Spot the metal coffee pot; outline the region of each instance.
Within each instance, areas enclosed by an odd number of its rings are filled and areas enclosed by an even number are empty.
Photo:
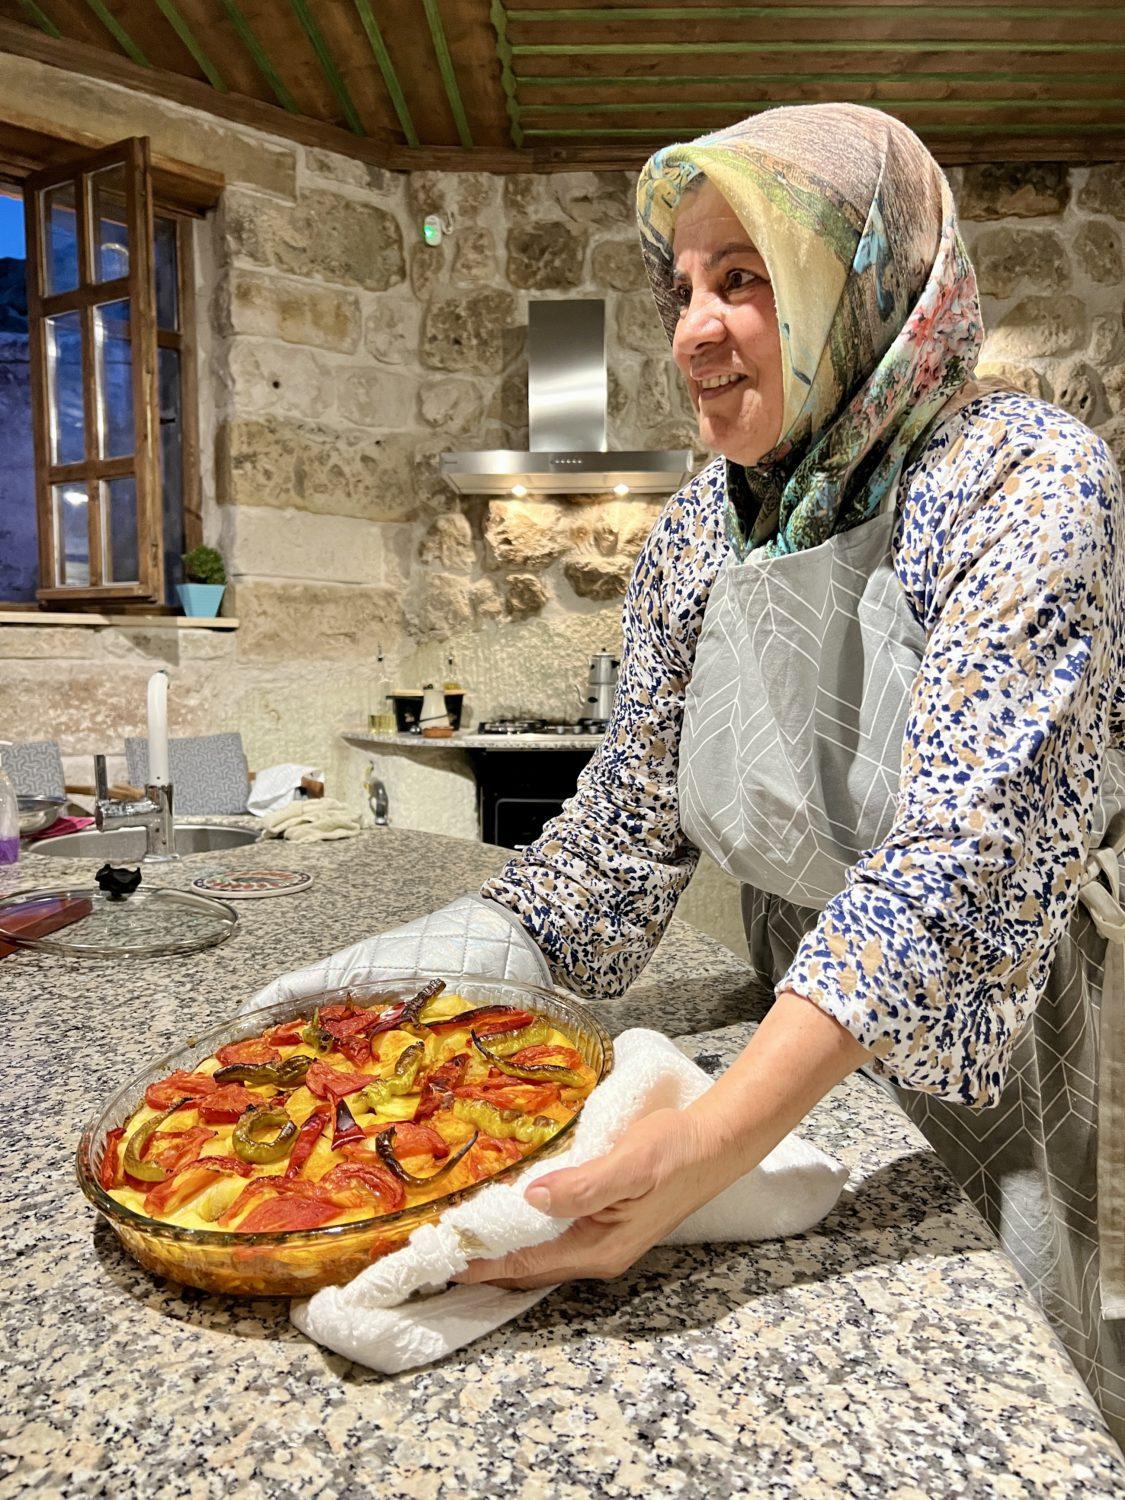
[[[609,719],[618,680],[619,661],[610,652],[598,652],[590,658],[587,683],[587,718],[600,721]]]

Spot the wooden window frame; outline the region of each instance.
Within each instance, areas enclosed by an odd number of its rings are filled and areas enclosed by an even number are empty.
[[[208,205],[196,202],[197,192],[186,191],[181,201],[174,196],[176,180],[164,163],[153,173],[147,138],[137,137],[97,151],[66,149],[64,156],[35,171],[27,158],[11,163],[13,184],[23,178],[28,265],[36,270],[29,278],[32,425],[36,460],[36,510],[41,584],[35,593],[40,611],[110,607],[120,613],[176,613],[177,605],[166,596],[163,550],[164,515],[159,430],[159,348],[168,346],[179,351],[180,393],[180,485],[182,545],[185,552],[202,542],[199,386],[192,222]],[[52,486],[68,479],[90,485],[88,517],[91,578],[100,578],[102,549],[99,483],[124,473],[137,476],[139,582],[59,587],[54,576]],[[123,460],[90,458],[95,443],[93,309],[96,304],[129,298],[131,335],[134,308],[148,322],[132,342],[135,451]],[[84,428],[89,437],[82,464],[53,465],[49,445],[50,410],[46,360],[46,316],[65,311],[80,311],[83,321]],[[118,163],[126,167],[126,214],[132,231],[143,221],[143,233],[132,235],[128,274],[111,282],[91,283],[89,258],[94,252],[86,175]],[[76,291],[47,295],[39,203],[29,195],[68,180],[75,182],[80,284]],[[174,225],[177,285],[178,331],[157,328],[154,275],[156,217]],[[29,604],[0,600],[0,613],[29,609]],[[145,339],[150,358],[136,357]]]

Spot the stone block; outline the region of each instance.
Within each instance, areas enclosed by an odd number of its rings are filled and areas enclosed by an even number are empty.
[[[311,174],[340,184],[385,194],[398,194],[399,174],[393,173],[372,164],[331,151],[305,146],[304,151],[305,169]]]
[[[582,283],[587,240],[587,233],[562,222],[540,222],[510,228],[507,239],[507,276],[512,285],[524,289],[540,291],[557,291],[574,289]]]
[[[670,360],[670,346],[651,293],[647,290],[616,294],[615,300],[615,326],[617,339],[624,348],[646,354],[662,354]]]
[[[1092,317],[1088,353],[1093,363],[1100,367],[1125,359],[1125,303],[1117,314],[1100,314]]]
[[[1076,296],[1063,294],[1055,297],[1035,296],[1025,298],[1004,314],[985,342],[984,355],[989,360],[999,359],[1020,362],[1030,358],[1059,356],[1076,350],[1084,345],[1090,327],[1086,305]]]
[[[551,175],[548,190],[566,215],[579,222],[601,227],[620,226],[631,223],[635,214],[635,180],[631,172],[561,173]]]
[[[88,626],[42,626],[4,623],[0,614],[0,658],[7,660],[67,659],[88,660],[101,655],[101,633],[97,628]],[[22,731],[19,736],[9,735],[14,738],[23,738]]]
[[[1059,236],[1051,231],[1005,227],[984,231],[975,242],[973,257],[980,292],[1005,299],[1019,288],[1040,291],[1053,291],[1070,286],[1071,274],[1066,254]]]
[[[1125,162],[1111,162],[1091,167],[1087,179],[1078,193],[1078,206],[1090,212],[1107,214],[1125,220]]]
[[[525,619],[541,611],[552,596],[549,585],[541,578],[534,574],[510,574],[506,581],[507,606],[513,620]]]
[[[1103,221],[1090,221],[1083,225],[1074,238],[1074,250],[1079,265],[1090,279],[1100,284],[1111,285],[1121,284],[1123,276],[1123,262],[1120,236],[1113,226]]]
[[[1048,400],[1051,398],[1048,384],[1040,372],[1033,367],[1005,361],[981,361],[975,372],[978,378],[997,378],[1032,396]]]
[[[479,430],[484,408],[484,393],[468,380],[440,376],[423,384],[419,392],[418,408],[421,419],[428,426],[452,435],[461,435]]]
[[[494,500],[489,503],[484,524],[484,540],[489,567],[505,569],[514,568],[538,571],[548,566],[564,553],[570,544],[566,532],[563,506],[553,501]]]
[[[475,562],[475,553],[471,527],[467,518],[460,512],[450,512],[435,519],[423,537],[419,547],[419,556],[422,562],[439,565],[446,569],[455,569],[465,572],[471,570]]]
[[[237,635],[238,660],[273,660],[288,663],[307,658],[323,661],[360,661],[370,665],[373,641],[380,641],[385,648],[395,645],[402,633],[402,610],[398,588],[242,579],[233,585],[233,608],[241,623]]]
[[[1117,363],[1105,369],[1102,374],[1102,382],[1109,412],[1116,415],[1125,411],[1125,363]]]
[[[495,241],[491,231],[482,227],[467,226],[454,234],[453,281],[460,285],[477,288],[495,281],[497,273],[497,265]]]
[[[421,363],[428,368],[458,372],[464,371],[496,376],[504,369],[504,332],[515,316],[514,299],[510,293],[486,290],[477,293],[442,297],[431,302],[424,321],[419,356]]]
[[[347,515],[375,522],[408,519],[416,510],[414,487],[414,444],[409,438],[371,437],[273,417],[237,418],[223,424],[218,437],[218,497],[220,504],[295,509],[323,515]]]
[[[1067,205],[1070,193],[1069,168],[1063,163],[1036,162],[1032,163],[992,163],[966,166],[963,171],[958,207],[960,218],[967,220],[980,220],[1035,217],[1061,214]]]
[[[448,283],[449,275],[448,264],[450,259],[445,245],[434,247],[420,242],[410,248],[410,282],[412,291],[421,302],[427,302],[439,287],[443,287]]]
[[[399,370],[373,369],[368,365],[336,366],[335,373],[336,400],[341,417],[363,428],[407,430],[412,425],[416,399],[416,386],[414,381]]]
[[[1086,361],[1072,361],[1063,367],[1056,376],[1054,398],[1056,404],[1088,425],[1094,426],[1109,414],[1101,379]]]
[[[324,365],[314,352],[283,343],[235,338],[230,341],[230,371],[234,409],[241,411],[266,411],[301,417],[322,417],[334,409],[336,397],[332,369]]]
[[[416,299],[405,301],[393,295],[385,295],[375,299],[368,309],[364,329],[364,346],[371,355],[382,363],[395,366],[414,361],[419,341],[420,313]]]
[[[544,178],[541,174],[507,174],[503,178],[503,206],[511,220],[530,219],[544,206]]]
[[[483,578],[474,582],[470,587],[469,592],[474,618],[478,622],[496,621],[504,617],[504,601],[493,579]]]
[[[564,576],[579,597],[605,601],[617,599],[624,595],[633,569],[633,559],[622,553],[607,557],[594,553],[580,553],[567,558],[563,564]]]
[[[229,252],[261,266],[312,279],[383,291],[402,282],[406,274],[401,230],[395,217],[382,207],[326,191],[313,189],[303,192],[295,205],[281,204],[264,197],[229,190],[224,197],[224,226]]]
[[[1097,428],[1098,435],[1106,444],[1113,456],[1120,472],[1125,475],[1125,414],[1116,414]]]
[[[341,583],[378,584],[391,579],[387,558],[395,535],[402,527],[341,516],[292,511],[281,513],[269,507],[239,506],[230,508],[224,533],[228,569],[233,578],[247,576]]]
[[[407,629],[412,638],[418,641],[444,639],[470,624],[473,618],[473,608],[469,581],[464,577],[447,573],[417,574],[404,604]]]
[[[412,216],[420,223],[427,215],[445,211],[452,216],[455,234],[460,226],[476,222],[486,215],[491,216],[498,203],[501,179],[494,175],[478,172],[451,172],[421,171],[407,174],[407,203]]]
[[[621,291],[640,290],[648,287],[649,283],[639,245],[635,240],[608,240],[595,245],[592,256],[592,278],[599,289],[611,289]]]
[[[280,339],[284,342],[349,353],[355,352],[359,343],[361,324],[359,301],[355,294],[319,286],[312,283],[251,272],[236,271],[231,274],[225,322],[227,332]]]

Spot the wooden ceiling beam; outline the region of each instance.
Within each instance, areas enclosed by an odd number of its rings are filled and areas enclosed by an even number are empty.
[[[270,88],[280,106],[291,113],[297,110],[296,102],[275,68],[266,50],[236,0],[220,0],[223,10],[258,71]]]
[[[419,141],[412,115],[392,60],[371,7],[370,0],[353,0],[362,26],[408,146],[417,148]]]
[[[157,6],[197,64],[209,83],[222,94],[228,92],[228,86],[218,69],[204,50],[185,19],[177,8],[173,0],[156,0]]]

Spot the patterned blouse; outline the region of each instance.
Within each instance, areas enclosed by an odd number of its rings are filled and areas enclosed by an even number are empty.
[[[1125,744],[1125,565],[1118,549],[1122,485],[1106,446],[1079,421],[1033,397],[1006,393],[983,395],[940,424],[902,479],[894,541],[894,568],[927,641],[907,720],[898,808],[886,840],[862,856],[802,942],[778,988],[807,996],[875,1053],[879,1070],[899,1084],[978,1106],[996,1102],[1014,1037],[1043,992],[1054,949],[1075,905],[1108,748]],[[516,911],[564,985],[586,997],[622,994],[650,957],[699,858],[678,824],[677,769],[684,700],[709,591],[729,548],[724,525],[724,464],[717,459],[668,501],[638,560],[625,602],[621,680],[608,733],[559,818],[480,892]]]

